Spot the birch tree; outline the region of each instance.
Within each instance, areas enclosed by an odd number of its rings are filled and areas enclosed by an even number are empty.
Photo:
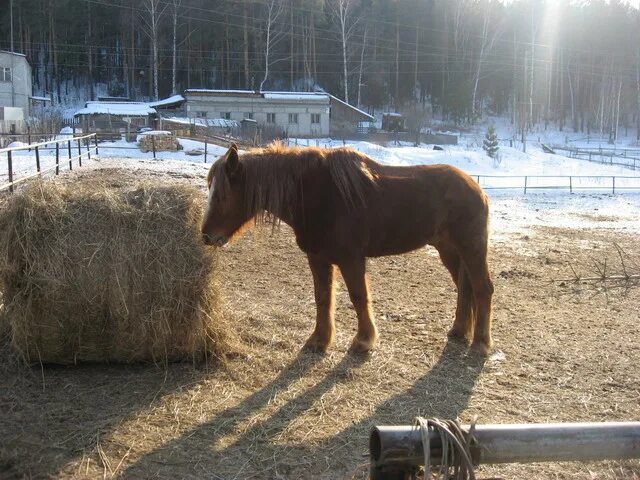
[[[152,52],[151,62],[153,97],[157,101],[159,97],[158,79],[159,65],[159,59],[158,55],[159,47],[159,28],[161,19],[169,5],[168,3],[164,3],[159,0],[142,0],[142,5],[144,13],[141,17],[142,22],[141,25],[142,29],[150,40]]]
[[[272,61],[270,56],[272,50],[279,41],[283,38],[283,31],[277,27],[277,21],[284,11],[284,4],[283,0],[267,0],[266,4],[267,16],[265,20],[265,31],[264,60],[265,68],[264,75],[259,88],[261,92],[269,76],[269,69],[273,62]]]
[[[343,81],[343,94],[345,103],[349,103],[348,59],[348,45],[351,38],[355,32],[358,23],[358,19],[354,14],[355,4],[355,0],[331,0],[329,5],[333,18],[337,23],[340,35],[342,59]]]
[[[172,24],[173,29],[172,34],[172,88],[171,92],[173,94],[177,93],[177,83],[176,79],[177,75],[177,38],[178,16],[178,11],[180,8],[183,0],[173,0],[172,5],[173,7]]]

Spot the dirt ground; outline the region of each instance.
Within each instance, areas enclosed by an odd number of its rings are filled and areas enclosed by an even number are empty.
[[[252,231],[220,254],[227,307],[234,312],[234,326],[245,341],[247,356],[231,359],[228,364],[202,367],[180,364],[165,369],[154,366],[99,366],[24,368],[9,362],[6,344],[0,357],[0,478],[137,478],[283,479],[288,478],[365,479],[368,471],[368,435],[372,425],[409,424],[416,415],[496,423],[638,420],[640,416],[640,287],[604,289],[600,286],[552,281],[594,272],[606,258],[609,273],[622,269],[615,243],[640,264],[640,236],[597,229],[583,230],[535,228],[525,234],[508,235],[491,244],[490,261],[496,287],[494,310],[495,355],[484,363],[468,355],[460,345],[447,344],[446,333],[452,322],[455,305],[454,285],[431,247],[407,255],[370,260],[369,270],[381,338],[380,347],[368,357],[353,357],[346,352],[357,324],[343,283],[337,292],[337,345],[325,356],[299,351],[313,327],[315,311],[310,273],[289,229],[283,225],[278,231]],[[616,462],[514,465],[479,468],[479,478],[532,479],[640,479],[640,461]],[[202,176],[141,171],[135,175],[201,183]]]

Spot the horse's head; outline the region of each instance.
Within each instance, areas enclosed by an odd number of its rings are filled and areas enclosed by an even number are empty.
[[[232,144],[228,151],[212,165],[207,178],[209,194],[202,227],[203,241],[208,245],[223,246],[251,220],[252,216],[246,207],[244,166],[239,157],[236,145]]]

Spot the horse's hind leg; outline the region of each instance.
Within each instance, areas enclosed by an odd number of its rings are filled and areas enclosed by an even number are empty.
[[[305,348],[314,351],[325,352],[333,342],[335,329],[334,322],[334,301],[335,267],[327,262],[309,254],[308,259],[309,265],[313,275],[315,299],[317,312],[316,319],[316,325],[314,331],[305,344]]]
[[[368,283],[366,273],[366,258],[358,258],[347,262],[342,262],[338,265],[340,269],[348,289],[350,298],[357,313],[358,323],[358,330],[350,348],[350,352],[359,353],[371,351],[377,342],[378,334],[374,321]]]
[[[458,290],[456,312],[454,324],[448,333],[450,338],[468,341],[471,335],[475,319],[473,293],[469,277],[457,251],[452,245],[446,244],[437,244],[436,248],[444,265],[449,271]]]
[[[475,308],[476,318],[473,338],[472,349],[483,355],[488,355],[492,346],[491,329],[491,319],[492,299],[494,288],[491,278],[487,262],[487,243],[486,234],[475,238],[475,241],[464,250],[460,250],[462,259],[467,271],[470,281],[475,303]]]

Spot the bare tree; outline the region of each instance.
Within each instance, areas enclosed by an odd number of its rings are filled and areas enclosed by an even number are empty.
[[[282,31],[275,26],[278,19],[284,11],[284,4],[283,0],[267,0],[266,6],[267,14],[265,29],[266,31],[264,56],[265,60],[265,69],[264,76],[260,84],[260,90],[261,92],[268,78],[270,65],[273,63],[270,58],[271,51],[284,35]]]
[[[177,33],[178,15],[178,11],[181,6],[182,0],[173,0],[172,4],[173,6],[173,20],[172,24],[173,28],[172,43],[172,93],[177,93],[177,84],[176,80],[177,74]]]
[[[142,23],[141,24],[142,29],[149,38],[152,46],[152,59],[153,87],[153,96],[155,100],[158,100],[159,93],[158,88],[158,72],[159,68],[158,47],[159,39],[158,37],[160,21],[169,4],[161,2],[161,0],[142,0],[142,5],[146,14],[141,16]]]
[[[344,98],[345,102],[349,103],[348,72],[348,56],[347,47],[350,39],[354,33],[359,19],[354,14],[355,0],[332,0],[329,4],[333,18],[337,21],[340,32],[343,68],[343,76]]]
[[[489,1],[485,0],[482,5],[483,11],[483,22],[482,33],[480,39],[480,52],[479,50],[477,65],[474,76],[474,81],[472,95],[472,117],[476,119],[476,102],[478,87],[478,85],[481,75],[482,66],[486,56],[493,48],[494,44],[501,34],[501,30],[500,27],[496,28],[489,36],[489,28],[491,16],[491,5]]]

